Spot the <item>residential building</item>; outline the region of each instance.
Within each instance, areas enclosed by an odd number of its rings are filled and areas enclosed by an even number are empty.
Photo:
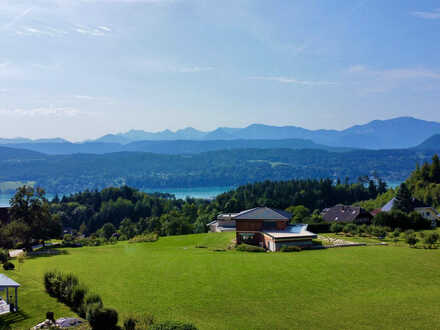
[[[418,213],[424,218],[431,221],[431,225],[433,228],[437,227],[437,222],[440,221],[440,215],[434,208],[430,207],[418,207],[413,210]]]
[[[313,244],[312,239],[317,238],[316,234],[307,231],[307,225],[302,224],[296,225],[288,225],[292,216],[290,213],[280,210],[273,209],[266,207],[258,207],[252,209],[243,211],[239,213],[225,214],[218,215],[217,221],[221,220],[226,221],[235,222],[237,244],[243,243],[260,246],[271,251],[278,251],[283,246],[297,245],[302,246]]]
[[[321,214],[322,217],[325,222],[334,223],[332,222],[343,223],[368,224],[370,223],[373,216],[369,212],[362,208],[357,206],[348,206],[339,204],[333,207],[324,209]]]

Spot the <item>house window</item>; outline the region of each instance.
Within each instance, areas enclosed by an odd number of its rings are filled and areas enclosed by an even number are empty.
[[[267,229],[265,230],[272,229],[276,229],[276,222],[274,222],[264,221],[263,224],[263,229]]]
[[[243,243],[252,244],[255,242],[255,234],[253,233],[239,233],[241,240]]]

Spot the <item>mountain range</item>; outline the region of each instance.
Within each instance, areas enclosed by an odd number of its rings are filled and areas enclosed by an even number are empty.
[[[209,132],[200,131],[190,127],[173,132],[169,130],[154,133],[140,130],[131,130],[125,133],[109,134],[92,141],[87,141],[80,143],[72,143],[61,138],[32,140],[22,138],[14,139],[0,139],[0,145],[14,145],[15,148],[28,149],[50,154],[91,153],[103,153],[125,151],[139,151],[165,153],[171,154],[200,152],[224,149],[253,148],[281,148],[304,149],[309,148],[331,150],[335,148],[366,149],[403,149],[416,147],[432,136],[440,133],[440,123],[422,120],[411,117],[400,117],[388,120],[376,120],[366,124],[353,126],[344,130],[310,130],[295,126],[272,126],[260,124],[253,124],[244,128],[235,128],[221,127]]]

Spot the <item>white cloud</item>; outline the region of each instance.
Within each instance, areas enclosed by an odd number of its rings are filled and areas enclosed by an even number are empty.
[[[105,26],[98,26],[98,29],[100,29],[107,32],[111,32],[112,31],[109,27]]]
[[[306,86],[327,86],[336,85],[339,83],[328,81],[318,81],[300,80],[293,78],[289,77],[275,76],[251,76],[253,77],[249,77],[249,79],[256,80],[263,80],[274,81],[286,84],[294,84]]]
[[[429,19],[431,20],[440,19],[440,8],[438,8],[431,11],[415,11],[411,13],[414,16],[424,19]]]
[[[355,65],[348,68],[349,77],[353,85],[360,87],[362,93],[383,93],[407,85],[411,88],[426,89],[425,85],[432,86],[433,83],[437,85],[440,80],[440,72],[423,68],[400,68],[377,70],[371,69],[362,65]]]
[[[19,108],[15,109],[0,109],[0,116],[19,117],[51,117],[58,118],[69,117],[67,118],[75,117],[82,114],[79,110],[72,108],[60,107],[58,108],[51,107],[47,108],[22,109]]]
[[[111,29],[108,28],[103,26],[95,27],[88,27],[81,25],[77,25],[75,29],[74,30],[78,33],[84,35],[99,37],[107,35],[111,32]]]
[[[26,36],[42,36],[55,37],[59,37],[64,36],[68,34],[68,32],[64,30],[58,28],[42,26],[43,27],[25,26],[23,27],[18,27],[15,32],[17,35]]]

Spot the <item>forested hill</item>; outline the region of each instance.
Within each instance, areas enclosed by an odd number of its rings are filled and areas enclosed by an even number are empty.
[[[274,181],[298,178],[336,178],[356,180],[360,176],[375,173],[387,181],[404,181],[417,164],[431,159],[435,151],[393,150],[371,151],[331,152],[319,150],[261,149],[250,149],[219,151],[188,155],[162,155],[149,153],[131,152],[112,153],[101,155],[82,154],[51,156],[34,153],[21,156],[19,150],[16,155],[11,155],[10,150],[0,149],[0,154],[8,153],[8,157],[0,155],[0,184],[6,182],[26,182],[33,181],[51,193],[66,193],[80,191],[87,189],[101,189],[105,187],[127,185],[141,189],[146,188],[198,187],[211,186],[240,185],[258,181],[270,180]]]
[[[160,154],[189,154],[220,150],[244,149],[249,148],[271,149],[276,148],[301,149],[319,149],[331,151],[347,151],[352,149],[344,148],[331,147],[315,143],[311,140],[299,139],[266,139],[257,139],[253,140],[247,139],[237,139],[235,140],[210,140],[206,141],[198,140],[189,140],[137,141],[126,144],[103,142],[69,143],[71,142],[57,142],[21,143],[9,144],[8,146],[19,149],[25,149],[53,155],[65,155],[79,153],[102,154],[114,152],[132,151],[135,152],[148,152]]]
[[[436,134],[426,140],[415,148],[415,149],[422,150],[438,150],[440,147],[440,134]]]
[[[42,154],[38,152],[27,150],[21,150],[19,149],[0,146],[0,162],[10,161],[8,162],[10,162],[15,160],[19,162],[27,160],[45,159],[46,155]]]

